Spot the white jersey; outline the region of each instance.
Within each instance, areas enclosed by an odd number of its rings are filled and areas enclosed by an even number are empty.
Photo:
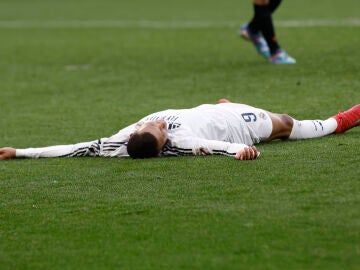
[[[64,145],[39,148],[17,149],[16,152],[17,157],[28,157],[32,158],[45,157],[80,156],[100,156],[119,157],[128,156],[126,149],[130,134],[134,132],[141,123],[150,121],[163,120],[167,121],[168,140],[161,153],[162,156],[195,155],[204,155],[213,154],[233,156],[245,147],[253,145],[270,136],[272,126],[270,118],[266,111],[242,104],[230,103],[224,103],[215,105],[206,104],[190,109],[182,109],[178,110],[172,109],[162,111],[151,114],[141,119],[138,123],[128,126],[109,138],[104,138],[90,142],[80,143],[72,145]]]

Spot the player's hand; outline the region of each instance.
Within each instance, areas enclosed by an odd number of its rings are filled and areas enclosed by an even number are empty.
[[[6,148],[0,148],[0,160],[15,158],[16,156],[16,150],[14,148],[8,147],[4,147]]]
[[[240,160],[253,160],[257,158],[260,153],[255,146],[250,146],[252,147],[247,147],[240,151],[235,155],[235,159]]]

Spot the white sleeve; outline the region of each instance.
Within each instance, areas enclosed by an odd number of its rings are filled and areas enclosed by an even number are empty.
[[[163,150],[163,156],[195,155],[218,155],[235,156],[237,152],[238,152],[249,146],[248,145],[221,141],[213,140],[209,140],[193,137],[183,137],[181,138],[175,138],[174,140],[168,141]]]
[[[94,141],[90,142],[87,142],[68,145],[61,145],[45,147],[38,148],[16,149],[16,158],[40,158],[59,157],[82,156],[94,156],[99,155],[99,145],[98,141]]]
[[[109,138],[102,138],[98,140],[87,142],[65,145],[60,145],[45,147],[38,148],[16,149],[16,158],[39,158],[62,157],[89,156],[116,157],[123,157],[128,156],[127,149],[127,143],[131,132],[133,132],[135,125],[130,125]]]

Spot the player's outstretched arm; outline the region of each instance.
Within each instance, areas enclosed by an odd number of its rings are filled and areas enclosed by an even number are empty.
[[[249,146],[251,147],[246,147],[238,152],[237,153],[234,158],[238,160],[253,160],[257,158],[258,157],[260,152],[258,152],[257,148],[254,146]]]
[[[14,158],[16,157],[16,150],[14,148],[8,147],[4,147],[6,148],[0,148],[0,160],[2,160]]]
[[[194,155],[198,156],[203,155],[223,155],[230,156],[238,160],[253,160],[257,158],[260,154],[260,153],[255,146],[250,146],[243,144],[226,142],[222,141],[202,139],[197,137],[190,136],[188,137],[180,137],[173,139],[167,143],[163,150],[162,155],[165,156],[170,155],[168,156],[189,155]]]

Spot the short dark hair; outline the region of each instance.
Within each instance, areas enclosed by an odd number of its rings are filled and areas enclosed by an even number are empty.
[[[140,159],[147,158],[156,157],[159,155],[158,144],[157,140],[154,135],[148,132],[146,132],[140,133],[136,132],[131,135],[127,145],[127,151],[131,158],[135,159],[140,158]]]

